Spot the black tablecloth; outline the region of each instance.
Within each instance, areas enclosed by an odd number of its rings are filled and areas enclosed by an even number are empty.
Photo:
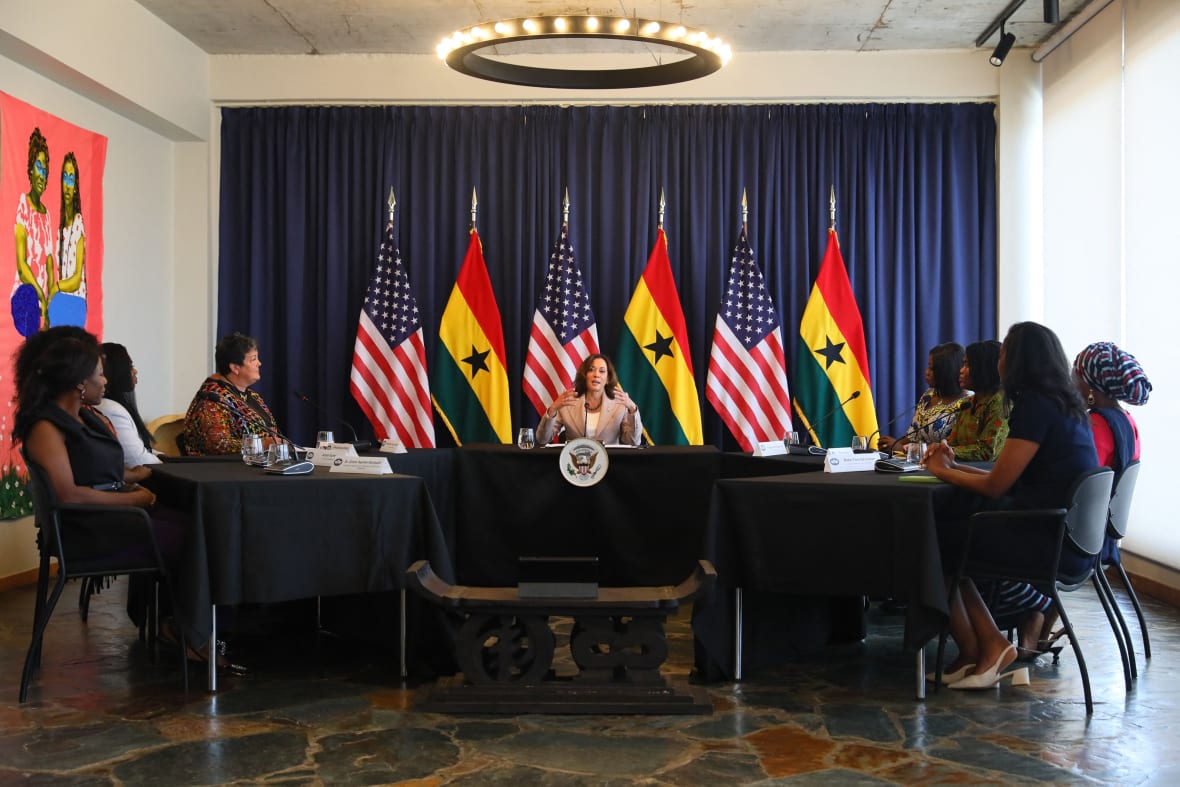
[[[772,476],[823,471],[825,457],[814,455],[795,455],[787,454],[764,457],[758,457],[748,453],[727,453],[722,456],[720,472],[720,478],[738,478]]]
[[[718,571],[718,586],[707,603],[694,607],[693,630],[704,653],[698,653],[698,667],[707,673],[734,674],[733,588],[743,588],[746,603],[757,608],[759,593],[836,595],[882,595],[909,601],[904,646],[915,649],[938,632],[948,619],[948,608],[933,514],[933,498],[951,491],[949,486],[902,482],[898,475],[859,472],[839,474],[815,473],[718,481],[709,511],[707,555]],[[759,647],[756,616],[746,613],[743,665],[748,669],[774,662],[776,655]]]
[[[189,513],[192,518],[174,583],[181,607],[192,617],[190,636],[207,637],[210,630],[210,605],[284,601],[301,598],[403,589],[405,570],[415,559],[429,559],[436,572],[453,582],[450,557],[424,481],[419,477],[333,474],[323,467],[305,476],[279,476],[239,463],[215,461],[156,465],[150,483],[162,503]]]
[[[541,447],[526,451],[509,446],[467,446],[455,452],[455,567],[461,584],[489,586],[516,585],[518,556],[598,556],[602,586],[642,586],[676,584],[690,576],[702,555],[706,518],[713,483],[719,474],[721,454],[713,447],[608,448],[609,471],[595,487],[578,488],[565,481],[559,468],[559,448]]]

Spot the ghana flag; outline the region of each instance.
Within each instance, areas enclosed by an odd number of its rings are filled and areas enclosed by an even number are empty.
[[[616,361],[620,383],[639,407],[648,440],[654,444],[701,445],[703,441],[700,405],[694,378],[684,315],[670,267],[665,233],[661,228],[646,268],[637,285],[624,317],[625,327]]]
[[[481,243],[477,232],[472,228],[468,249],[442,317],[439,331],[440,341],[431,388],[434,406],[458,445],[475,442],[511,443],[511,423],[508,380],[505,364],[505,348],[500,315],[483,256]]]
[[[795,407],[815,443],[821,446],[849,446],[854,434],[872,436],[878,429],[871,388],[867,353],[862,321],[840,251],[836,231],[830,228],[826,252],[801,321],[795,380],[792,386]]]

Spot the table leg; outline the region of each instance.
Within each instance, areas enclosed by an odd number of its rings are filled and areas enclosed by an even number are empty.
[[[734,672],[735,681],[742,681],[743,641],[743,617],[742,588],[735,588],[735,630],[734,634],[735,640],[735,646],[734,657],[735,661]]]
[[[406,588],[400,589],[400,614],[399,637],[400,669],[400,677],[405,680],[408,676],[406,651],[407,637],[406,608]]]
[[[916,698],[923,701],[926,697],[926,689],[924,647],[919,647],[916,652],[916,671],[917,687]]]
[[[208,644],[207,673],[207,686],[209,692],[217,692],[217,657],[218,653],[217,648],[217,618],[216,605],[211,605],[211,632]]]

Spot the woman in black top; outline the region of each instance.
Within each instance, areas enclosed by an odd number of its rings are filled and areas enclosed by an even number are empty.
[[[1012,401],[1008,437],[991,471],[956,463],[953,451],[945,441],[930,447],[925,464],[934,476],[974,494],[957,500],[956,511],[939,511],[939,539],[944,565],[951,566],[961,553],[965,517],[974,509],[1002,507],[1031,508],[1064,506],[1070,486],[1082,472],[1098,467],[1085,407],[1074,385],[1071,369],[1057,336],[1049,328],[1030,321],[1012,325],[1002,345],[999,365],[1004,392]],[[972,580],[964,579],[951,609],[951,632],[959,647],[959,656],[947,670],[947,681],[952,688],[985,688],[995,684],[1001,672],[1017,658],[1017,650],[997,627]],[[985,561],[990,558],[1010,563],[1024,555],[1032,564],[1044,563],[1057,547],[1049,538],[1020,533],[1012,540],[991,537],[972,544],[972,556]],[[1088,557],[1063,549],[1059,568],[1067,574],[1084,570]]]
[[[125,476],[122,448],[105,421],[87,407],[102,400],[105,387],[101,358],[96,340],[70,336],[49,342],[27,343],[18,353],[17,366],[23,370],[14,419],[13,439],[22,443],[29,458],[43,468],[58,500],[68,504],[130,505],[151,509],[155,504],[155,494],[131,481],[140,480],[150,472],[143,468],[132,480]]]

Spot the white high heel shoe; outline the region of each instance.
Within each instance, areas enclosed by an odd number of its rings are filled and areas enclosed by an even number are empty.
[[[964,690],[977,690],[990,688],[1007,679],[1011,679],[1012,685],[1017,686],[1023,686],[1030,685],[1029,671],[1027,666],[1001,673],[1001,664],[1008,653],[1017,649],[1011,644],[997,659],[989,669],[983,673],[967,675],[960,680],[949,685],[949,688]]]
[[[943,685],[948,685],[956,682],[967,676],[976,666],[973,662],[951,672],[944,672],[942,676],[942,681]],[[936,677],[936,673],[932,672],[926,674],[926,680],[931,683],[935,682]]]

